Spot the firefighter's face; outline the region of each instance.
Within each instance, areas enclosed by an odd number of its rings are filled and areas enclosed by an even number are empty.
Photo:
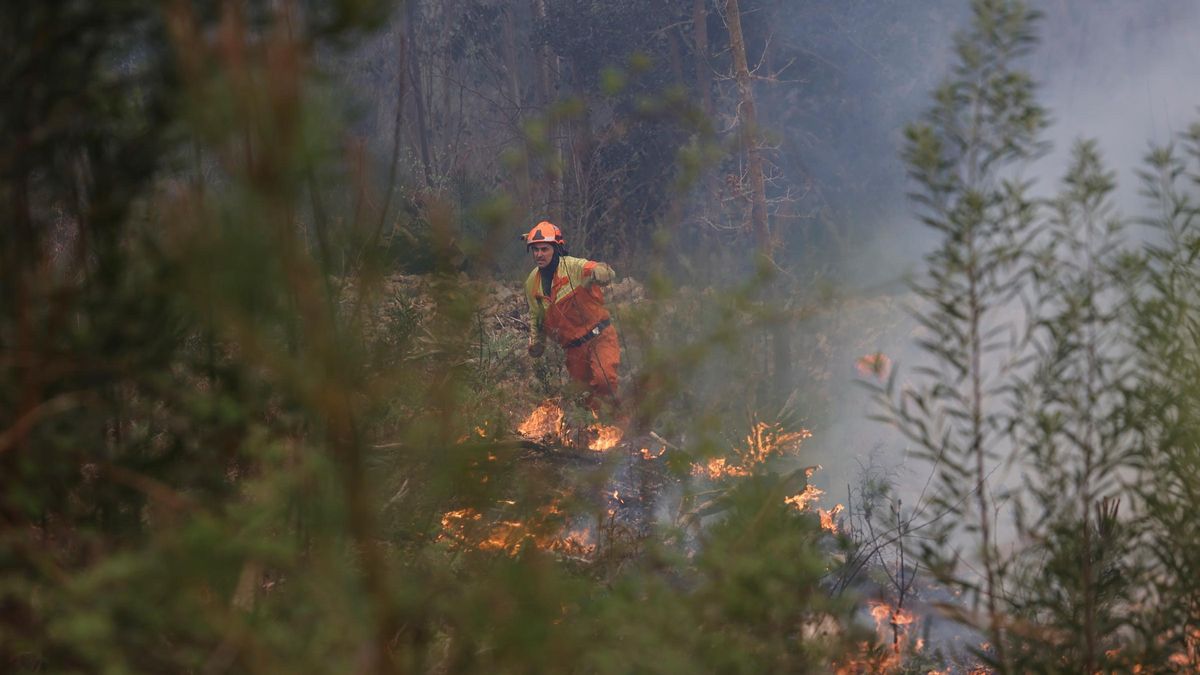
[[[554,253],[554,248],[551,244],[541,243],[536,243],[529,247],[534,260],[537,267],[544,269],[551,263]]]

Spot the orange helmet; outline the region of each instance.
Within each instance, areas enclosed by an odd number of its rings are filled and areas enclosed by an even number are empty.
[[[557,246],[565,246],[565,240],[560,229],[555,225],[547,221],[541,221],[532,228],[530,232],[523,236],[527,246],[539,243],[545,243]]]

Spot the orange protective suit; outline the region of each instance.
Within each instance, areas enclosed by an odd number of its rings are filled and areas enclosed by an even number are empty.
[[[595,412],[603,401],[615,406],[617,402],[617,387],[620,350],[616,329],[604,304],[603,286],[611,282],[614,275],[609,265],[570,256],[560,256],[548,293],[544,292],[540,271],[536,267],[527,278],[525,288],[531,314],[530,344],[540,343],[547,334],[556,340],[564,349],[568,371],[573,380],[586,387],[589,392],[589,405]]]

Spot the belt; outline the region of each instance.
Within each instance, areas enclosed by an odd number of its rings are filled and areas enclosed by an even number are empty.
[[[587,332],[578,338],[564,344],[563,347],[567,349],[575,348],[583,345],[601,333],[606,328],[610,325],[612,319],[606,318],[598,323]]]

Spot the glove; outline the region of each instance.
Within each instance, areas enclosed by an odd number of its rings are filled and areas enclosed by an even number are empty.
[[[593,271],[592,274],[596,284],[601,285],[607,285],[612,282],[615,277],[615,273],[609,265],[601,263],[596,266]]]
[[[528,346],[528,352],[531,357],[536,358],[541,357],[544,352],[545,346],[543,342],[530,342]]]

